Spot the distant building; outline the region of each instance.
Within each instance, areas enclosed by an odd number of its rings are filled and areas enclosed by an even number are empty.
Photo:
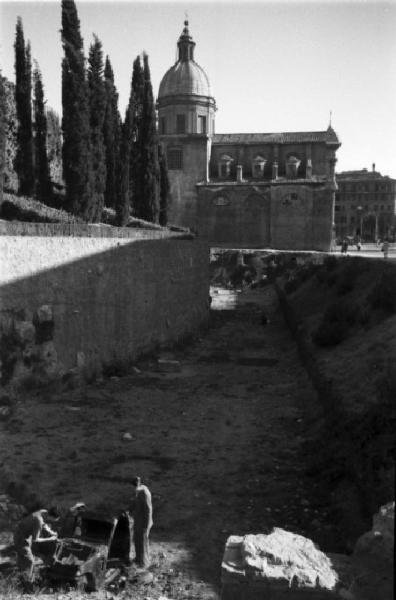
[[[360,236],[363,242],[372,242],[387,237],[394,239],[396,222],[395,218],[396,210],[396,180],[386,176],[375,170],[375,164],[372,164],[372,172],[366,169],[342,172],[336,175],[338,189],[336,193],[335,214],[336,237],[341,238],[345,236]]]
[[[194,59],[195,43],[190,35],[187,21],[178,42],[178,60],[165,74],[160,82],[157,104],[160,139],[166,153],[171,190],[171,202],[169,212],[169,222],[193,228],[213,245],[249,247],[269,247],[286,249],[329,250],[334,236],[334,203],[336,186],[335,177],[336,151],[341,144],[331,125],[324,131],[269,133],[215,134],[216,101],[212,95],[207,75]],[[241,106],[241,112],[249,109],[245,106]],[[236,79],[233,83],[238,88]]]

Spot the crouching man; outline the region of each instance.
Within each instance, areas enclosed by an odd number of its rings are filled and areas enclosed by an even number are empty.
[[[58,522],[60,515],[57,509],[54,507],[49,509],[40,509],[24,517],[17,526],[14,535],[14,543],[17,554],[17,565],[21,573],[23,582],[26,583],[33,583],[33,577],[34,555],[39,555],[49,562],[54,554],[56,545],[57,533],[51,529],[50,524]]]

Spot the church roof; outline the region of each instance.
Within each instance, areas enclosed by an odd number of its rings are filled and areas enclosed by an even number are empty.
[[[318,142],[334,144],[340,144],[338,137],[331,127],[327,131],[311,132],[294,132],[272,133],[243,133],[221,134],[214,134],[212,140],[212,144],[239,144],[262,143],[280,144],[303,143],[313,143]]]
[[[160,84],[158,98],[162,98],[166,96],[181,95],[195,95],[211,97],[211,92],[208,77],[202,68],[193,60],[179,61],[166,72]]]

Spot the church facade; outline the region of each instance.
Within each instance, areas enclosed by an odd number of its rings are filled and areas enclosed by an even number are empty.
[[[169,222],[191,228],[213,246],[252,247],[300,250],[330,250],[334,238],[334,213],[336,152],[341,143],[330,125],[326,131],[312,132],[227,134],[215,133],[216,102],[211,93],[208,77],[204,71],[194,60],[195,45],[186,22],[178,43],[178,60],[165,74],[160,84],[157,103],[160,140],[167,157],[171,199],[169,213]]]

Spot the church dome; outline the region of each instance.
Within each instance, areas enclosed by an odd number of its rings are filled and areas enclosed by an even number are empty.
[[[188,28],[188,21],[185,21],[183,31],[178,41],[178,60],[165,74],[160,84],[159,88],[158,99],[169,96],[180,95],[195,95],[211,97],[211,92],[208,78],[205,72],[193,59],[195,43],[190,35]]]
[[[211,96],[209,81],[207,76],[203,69],[194,61],[190,60],[186,61],[179,61],[166,72],[160,84],[158,97],[162,98],[166,96],[179,95],[190,95]]]

